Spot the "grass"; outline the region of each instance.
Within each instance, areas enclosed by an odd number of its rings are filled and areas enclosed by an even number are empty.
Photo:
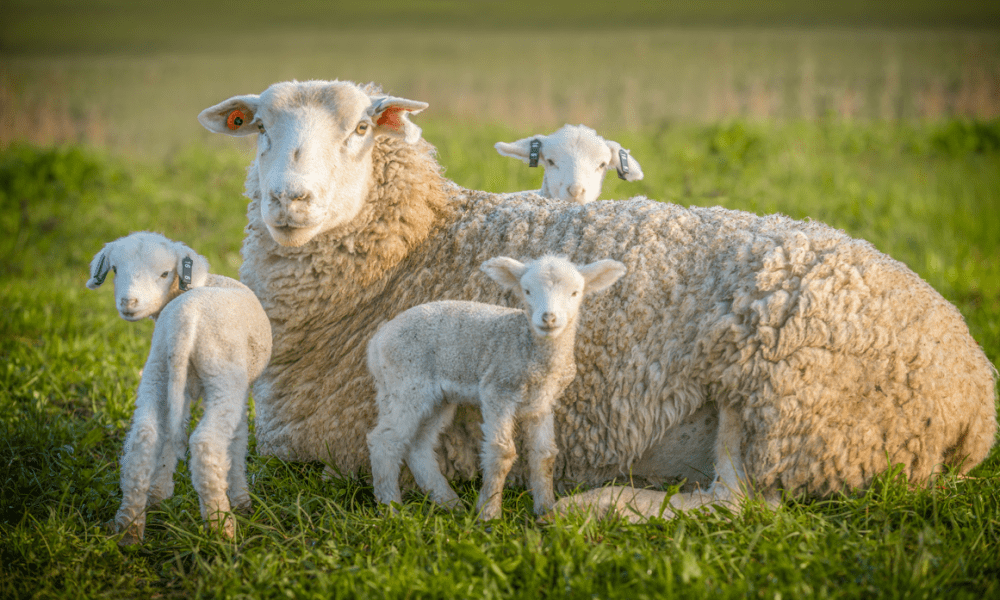
[[[1000,448],[966,478],[942,477],[929,489],[911,489],[896,472],[884,473],[867,493],[810,502],[789,501],[774,512],[750,502],[740,514],[691,514],[642,526],[567,517],[545,526],[533,522],[525,489],[507,489],[502,520],[485,527],[467,513],[445,514],[414,493],[399,517],[383,518],[367,483],[349,478],[323,479],[322,465],[290,463],[257,454],[252,441],[248,464],[256,511],[238,522],[238,536],[232,544],[203,533],[195,495],[182,462],[176,494],[151,514],[144,545],[122,550],[100,525],[112,517],[120,499],[117,463],[142,365],[148,350],[152,323],[129,324],[115,317],[107,288],[94,293],[84,288],[89,260],[105,241],[145,227],[162,231],[204,252],[217,272],[235,276],[245,216],[241,189],[248,157],[240,148],[217,151],[196,144],[164,158],[137,160],[83,146],[42,147],[14,144],[0,154],[0,598],[108,597],[452,597],[1000,598]],[[766,125],[738,120],[706,125],[674,125],[614,134],[642,163],[648,178],[635,185],[608,178],[605,197],[641,194],[686,205],[715,205],[822,220],[867,240],[914,269],[959,307],[993,364],[1000,362],[1000,123],[951,121],[934,124],[869,124],[820,121]],[[456,126],[451,120],[421,120],[427,138],[436,145],[449,176],[464,185],[498,191],[539,187],[541,173],[493,153],[492,142],[515,139],[531,131],[498,125]],[[458,492],[469,506],[475,501],[475,482],[462,482]]]

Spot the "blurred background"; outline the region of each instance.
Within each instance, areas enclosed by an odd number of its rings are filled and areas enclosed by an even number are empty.
[[[792,0],[648,2],[486,0],[225,2],[189,0],[154,2],[127,0],[2,0],[0,11],[0,146],[20,139],[43,144],[75,142],[156,158],[196,142],[231,147],[233,140],[213,139],[194,119],[201,109],[236,94],[257,93],[279,79],[341,79],[379,82],[387,92],[431,103],[420,120],[505,126],[546,133],[566,123],[585,123],[601,130],[655,131],[676,123],[701,123],[732,119],[766,122],[827,119],[854,121],[932,121],[953,118],[988,120],[1000,117],[1000,2],[980,0],[887,2],[852,0],[803,2]]]

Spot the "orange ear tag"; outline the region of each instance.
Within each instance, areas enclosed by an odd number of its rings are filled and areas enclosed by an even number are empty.
[[[227,122],[227,126],[229,129],[234,131],[240,127],[244,124],[245,114],[241,111],[237,109],[231,112],[228,117]]]

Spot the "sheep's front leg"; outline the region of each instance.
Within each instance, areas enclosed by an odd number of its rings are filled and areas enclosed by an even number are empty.
[[[249,514],[252,510],[252,502],[249,494],[246,471],[246,462],[248,442],[248,388],[243,395],[243,401],[240,421],[232,441],[229,447],[229,455],[231,459],[231,464],[228,474],[228,494],[231,507],[235,510],[244,514]]]
[[[553,418],[553,413],[549,411],[543,414],[533,415],[525,419],[523,425],[529,442],[528,455],[530,478],[530,482],[535,514],[540,515],[550,510],[555,503],[555,499],[553,487],[553,469],[558,450],[555,442]]]
[[[501,511],[502,493],[505,480],[516,457],[516,448],[513,440],[515,400],[493,396],[483,398],[482,405],[484,437],[481,456],[483,473],[483,484],[477,504],[477,510],[480,520],[486,521],[498,517]]]
[[[451,403],[442,403],[434,413],[427,417],[419,429],[407,457],[407,463],[419,487],[428,493],[433,501],[448,508],[454,508],[460,504],[459,498],[441,472],[436,452],[440,432],[452,422],[457,406]]]
[[[119,544],[130,545],[138,543],[144,538],[145,515],[150,487],[156,471],[156,461],[163,452],[165,434],[161,429],[162,424],[157,414],[155,401],[146,398],[140,393],[133,419],[133,424],[127,436],[121,463],[121,476],[122,502],[114,518],[115,531],[125,533]]]
[[[192,481],[198,494],[202,516],[211,530],[220,531],[227,539],[235,536],[235,523],[229,513],[230,505],[227,495],[228,477],[233,461],[229,451],[245,411],[241,389],[245,389],[245,374],[232,373],[224,376],[213,376],[210,381],[204,381],[205,413],[190,438],[190,461]]]

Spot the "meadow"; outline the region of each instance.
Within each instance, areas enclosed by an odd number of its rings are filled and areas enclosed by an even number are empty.
[[[362,3],[347,2],[336,24],[324,21],[315,1],[296,1],[298,21],[263,12],[267,30],[228,20],[215,27],[194,1],[182,23],[159,4],[147,13],[107,0],[74,16],[64,1],[7,3],[22,26],[0,25],[0,598],[277,597],[994,598],[1000,594],[1000,447],[965,477],[944,475],[927,488],[911,488],[896,469],[879,476],[870,490],[818,501],[789,500],[775,511],[748,501],[740,513],[687,514],[642,525],[564,517],[542,525],[532,518],[530,495],[519,487],[505,491],[503,518],[484,527],[467,511],[444,513],[414,492],[398,517],[381,516],[367,481],[350,477],[324,478],[322,464],[287,462],[257,454],[252,436],[248,465],[255,512],[238,520],[238,535],[232,543],[204,533],[186,467],[180,464],[175,496],[151,512],[144,545],[122,549],[103,526],[119,505],[118,460],[154,324],[124,322],[115,315],[108,286],[94,293],[84,287],[89,260],[105,241],[148,228],[185,241],[210,259],[214,271],[236,277],[247,203],[241,192],[251,147],[246,141],[211,137],[193,119],[199,110],[234,94],[256,92],[278,79],[335,78],[380,82],[394,94],[431,102],[418,120],[450,178],[465,186],[500,192],[538,188],[542,172],[497,155],[491,145],[583,121],[632,150],[647,175],[641,183],[606,180],[604,199],[644,194],[656,200],[821,220],[866,240],[916,271],[959,308],[990,360],[1000,366],[1000,39],[993,5],[965,1],[945,18],[918,1],[906,12],[875,15],[851,0],[823,15],[781,12],[721,17],[700,1],[668,20],[637,12],[605,18],[586,0],[572,28],[539,32],[561,18],[557,10],[539,9],[535,24],[500,20],[492,3],[448,18],[450,2],[425,24],[401,3],[387,33],[373,30]],[[458,485],[468,507],[475,503],[476,481]],[[102,29],[99,16],[115,9],[122,22]],[[457,27],[459,18],[479,23],[473,32]]]

